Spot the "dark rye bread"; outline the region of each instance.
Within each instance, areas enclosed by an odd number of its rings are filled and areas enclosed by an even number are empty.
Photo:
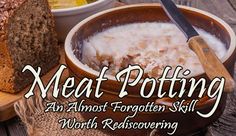
[[[57,42],[56,35],[54,29],[54,23],[53,19],[47,0],[0,0],[0,91],[3,91],[13,93],[19,92],[33,81],[33,75],[29,72],[22,73],[24,66],[29,64],[35,68],[40,67],[42,68],[42,75],[47,72],[59,63],[59,47]]]

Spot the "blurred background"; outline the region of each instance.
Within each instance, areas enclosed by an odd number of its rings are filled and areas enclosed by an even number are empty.
[[[159,0],[120,0],[118,1],[123,2],[129,4],[144,3],[148,3],[159,2]],[[197,4],[198,0],[173,0],[174,2],[181,5],[196,6],[197,6]]]

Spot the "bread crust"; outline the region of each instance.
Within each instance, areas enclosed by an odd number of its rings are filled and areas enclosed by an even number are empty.
[[[16,92],[14,90],[14,84],[13,77],[14,71],[11,58],[7,48],[6,39],[5,41],[1,41],[0,44],[0,91],[3,91],[12,93]]]
[[[14,13],[15,9],[16,9],[26,0],[2,0],[4,1],[0,1],[0,91],[3,91],[12,93],[16,92],[14,90],[14,81],[13,76],[14,72],[12,59],[11,58],[10,53],[7,46],[7,35],[8,33],[6,28],[7,28],[8,23],[9,19]]]

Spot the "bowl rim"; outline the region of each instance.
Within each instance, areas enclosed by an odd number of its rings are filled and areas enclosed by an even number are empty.
[[[136,4],[123,6],[106,10],[93,15],[87,18],[79,23],[71,29],[66,38],[64,47],[65,51],[66,59],[69,59],[72,64],[84,72],[88,73],[93,76],[96,77],[100,76],[99,75],[99,72],[91,68],[77,59],[73,52],[72,45],[71,47],[71,42],[72,38],[79,28],[91,20],[100,16],[104,14],[119,10],[130,8],[144,7],[149,6],[147,7],[154,6],[162,6],[158,3],[153,4],[148,4],[144,3],[146,4]],[[236,50],[236,37],[235,33],[231,27],[225,21],[218,17],[206,11],[201,10],[196,8],[180,5],[178,5],[179,8],[190,11],[199,13],[204,15],[213,19],[219,23],[226,29],[229,34],[230,38],[230,44],[229,48],[226,53],[224,57],[220,59],[223,62],[221,63],[225,63],[233,54]],[[199,77],[205,74],[205,72],[203,71],[198,73],[192,74],[188,77],[186,78],[193,77]],[[107,80],[116,81],[117,81],[114,75],[106,74],[105,77],[109,79]]]
[[[89,9],[91,7],[92,7],[105,2],[111,2],[114,0],[98,0],[96,1],[85,5],[73,7],[67,8],[55,9],[51,9],[52,13],[54,14],[58,14],[62,13],[71,12],[79,10],[84,11],[82,10]]]

